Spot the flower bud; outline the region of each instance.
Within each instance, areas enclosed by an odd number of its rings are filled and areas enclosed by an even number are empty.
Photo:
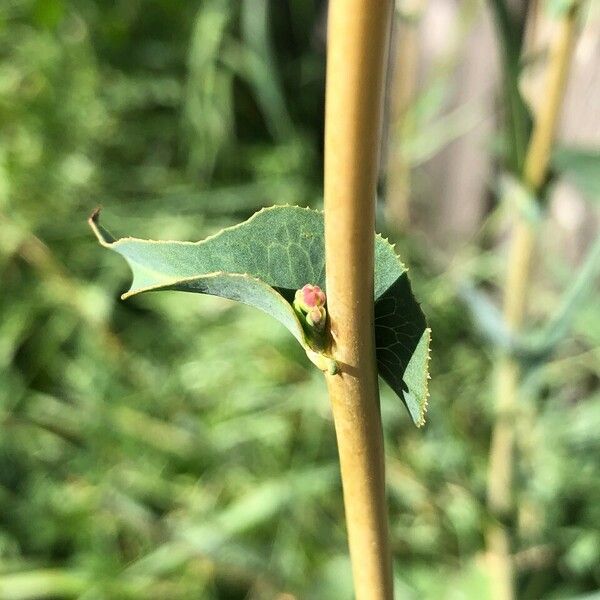
[[[324,328],[326,323],[326,310],[321,306],[316,306],[307,313],[306,318],[307,323],[312,327],[321,332]]]
[[[294,302],[294,305],[300,310],[307,313],[314,307],[323,307],[326,302],[326,296],[319,286],[307,284],[302,288],[296,291]]]

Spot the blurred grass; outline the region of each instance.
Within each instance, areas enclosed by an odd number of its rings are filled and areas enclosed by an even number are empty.
[[[318,3],[117,1],[17,0],[0,4],[0,595],[0,599],[69,598],[344,599],[351,595],[335,444],[323,383],[285,331],[266,316],[220,300],[165,293],[124,303],[117,299],[129,275],[116,257],[99,251],[84,222],[92,208],[103,203],[115,227],[142,237],[198,239],[271,203],[318,204],[320,195],[323,77],[322,7]],[[456,296],[453,268],[486,283],[497,276],[502,258],[489,253],[491,235],[472,241],[459,264],[442,273],[437,252],[421,234],[398,241],[435,334],[429,425],[418,431],[386,388],[383,397],[392,533],[398,594],[402,598],[486,598],[489,592],[484,566],[485,474],[491,417],[492,350],[487,348]],[[574,329],[553,359],[530,370],[524,397],[516,538],[520,597],[530,599],[584,595],[600,588],[600,460],[598,390],[600,323],[593,299],[579,312]],[[567,265],[556,264],[550,285],[540,290],[539,318],[550,314],[571,278]],[[421,146],[436,147],[419,133]]]

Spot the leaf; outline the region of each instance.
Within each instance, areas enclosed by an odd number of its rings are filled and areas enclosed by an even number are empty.
[[[288,329],[306,350],[311,360],[324,370],[331,366],[331,358],[313,351],[291,304],[296,290],[310,282],[325,289],[324,235],[323,213],[314,210],[285,206],[275,206],[258,212],[241,224],[228,228],[199,242],[156,241],[127,238],[116,240],[99,223],[98,211],[90,219],[90,224],[102,245],[119,253],[126,259],[133,272],[133,283],[123,299],[147,291],[176,290],[215,295],[239,301],[260,309],[274,317]],[[415,423],[420,426],[424,421],[428,393],[427,388],[430,333],[422,312],[411,291],[406,269],[386,239],[375,236],[375,330],[379,373],[405,403]]]
[[[568,11],[572,9],[575,3],[579,0],[548,0],[544,8],[546,11],[548,16],[553,19],[557,19],[564,16]]]
[[[600,201],[600,150],[596,149],[574,148],[563,147],[556,150],[553,155],[553,165],[559,171],[570,181],[579,188],[581,192],[591,200],[596,201]]]

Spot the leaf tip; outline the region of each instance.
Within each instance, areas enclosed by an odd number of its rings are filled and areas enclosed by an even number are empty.
[[[106,247],[115,242],[115,240],[111,234],[100,224],[100,219],[101,207],[96,207],[88,219],[88,223],[94,234],[98,240],[100,244]]]
[[[92,211],[92,212],[89,218],[88,219],[88,223],[92,224],[97,222],[99,218],[100,213],[103,207],[99,206]]]
[[[98,225],[99,225],[99,219],[101,211],[101,207],[99,206],[94,209],[90,215],[87,220],[88,224],[101,243],[102,241],[102,237],[100,233]]]

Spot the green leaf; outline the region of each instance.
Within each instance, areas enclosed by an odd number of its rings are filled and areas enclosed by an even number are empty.
[[[550,18],[557,19],[563,16],[570,10],[571,10],[578,1],[579,0],[547,0],[547,1],[544,7],[547,14]]]
[[[581,192],[591,200],[600,201],[600,150],[596,149],[574,148],[568,148],[564,147],[556,150],[553,155],[553,164],[556,170],[562,173],[566,179],[570,181],[579,188]]]
[[[302,345],[313,362],[323,370],[331,370],[333,359],[312,349],[292,305],[295,291],[310,282],[325,289],[324,232],[323,213],[298,207],[278,206],[259,211],[243,223],[226,229],[199,242],[155,241],[132,238],[115,239],[99,223],[97,212],[90,219],[90,224],[102,245],[119,253],[126,259],[133,272],[133,283],[123,299],[147,291],[175,290],[215,295],[239,301],[260,309],[274,317],[287,328]],[[379,373],[405,403],[415,423],[420,426],[424,421],[428,393],[427,388],[430,333],[422,312],[411,291],[406,269],[386,239],[375,236],[375,330]]]

